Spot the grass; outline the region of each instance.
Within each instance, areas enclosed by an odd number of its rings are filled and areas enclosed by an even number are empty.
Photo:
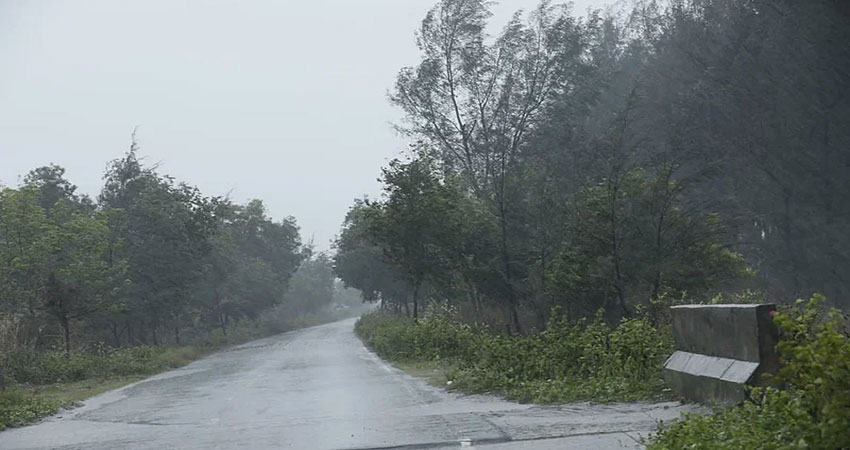
[[[604,323],[600,316],[596,320],[571,322],[555,311],[546,331],[532,336],[503,336],[484,328],[470,326],[453,320],[448,315],[437,313],[417,322],[383,313],[366,315],[358,321],[355,330],[366,345],[410,374],[426,378],[431,384],[468,393],[493,393],[519,402],[562,403],[581,401],[614,402],[621,401],[660,400],[668,398],[661,374],[661,365],[672,350],[672,339],[669,328],[655,328],[644,318],[628,319],[613,327]]]
[[[447,387],[449,379],[446,368],[439,363],[427,361],[408,361],[406,362],[398,362],[394,363],[395,366],[412,376],[424,379],[429,384],[436,387]]]
[[[34,382],[17,383],[0,394],[0,430],[25,425],[39,419],[56,413],[62,408],[71,408],[88,398],[141,380],[156,373],[180,367],[213,352],[213,348],[189,347],[157,348],[147,348],[119,349],[101,355],[74,354],[69,358],[49,353],[28,358],[29,367],[16,367],[18,375],[29,374]],[[51,377],[56,377],[56,382],[43,382]]]
[[[145,376],[137,375],[133,376],[123,376],[89,379],[75,382],[61,383],[39,386],[22,386],[22,390],[32,396],[49,403],[65,406],[74,406],[83,400],[127,385],[145,379]]]
[[[384,314],[365,315],[357,324],[355,330],[367,346],[409,373],[426,377],[434,385],[444,385],[451,380],[451,388],[470,393],[495,393],[514,400],[541,403],[637,401],[665,398],[665,386],[660,377],[661,365],[673,347],[669,326],[655,326],[643,318],[627,319],[612,327],[600,320],[571,322],[555,312],[545,331],[531,336],[506,336],[453,321],[450,314],[439,313],[416,322],[400,317]],[[651,450],[706,449],[768,449],[785,450],[808,449],[850,449],[850,326],[847,314],[822,309],[823,297],[816,294],[812,299],[783,308],[773,317],[782,337],[777,347],[783,367],[770,380],[771,386],[751,389],[749,400],[735,407],[719,409],[708,415],[689,414],[662,427],[642,442]]]
[[[9,427],[21,426],[43,417],[57,413],[62,408],[69,408],[78,406],[81,401],[99,394],[142,380],[145,376],[118,376],[100,379],[90,379],[73,382],[59,383],[48,385],[22,386],[15,386],[0,395],[0,430]]]

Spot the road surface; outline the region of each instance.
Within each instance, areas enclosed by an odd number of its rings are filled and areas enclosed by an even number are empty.
[[[486,396],[464,396],[437,389],[388,365],[362,346],[352,331],[354,320],[346,320],[260,340],[212,355],[187,366],[90,399],[82,406],[34,425],[0,433],[0,449],[316,449],[429,449],[433,448],[514,449],[605,449],[638,447],[639,436],[653,430],[659,420],[670,420],[689,408],[676,403],[599,405],[582,404],[554,407],[515,404]]]

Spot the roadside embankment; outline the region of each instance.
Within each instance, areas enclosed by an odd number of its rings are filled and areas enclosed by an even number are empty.
[[[571,322],[556,311],[544,332],[528,336],[505,336],[486,329],[455,322],[445,315],[435,314],[415,322],[398,316],[376,313],[363,316],[354,327],[365,344],[384,358],[408,369],[426,368],[433,381],[445,378],[446,385],[451,389],[469,393],[494,393],[520,402],[559,403],[579,401],[613,402],[661,399],[665,397],[665,387],[661,375],[662,364],[672,351],[672,340],[669,327],[654,327],[647,318],[625,319],[612,328],[599,317],[592,321]]]
[[[531,336],[505,336],[486,329],[459,323],[444,315],[432,315],[418,321],[387,314],[374,313],[362,317],[354,328],[365,344],[381,356],[414,375],[427,377],[431,383],[468,393],[492,393],[523,402],[547,403],[636,401],[661,399],[670,395],[661,377],[661,366],[673,350],[673,340],[669,326],[654,326],[645,318],[625,319],[612,328],[602,320],[570,322],[558,313],[554,313],[545,331]],[[795,449],[808,448],[827,449],[850,448],[850,341],[847,315],[823,308],[824,297],[815,297],[781,309],[773,318],[780,332],[780,341],[776,348],[782,367],[775,376],[748,391],[747,400],[736,406],[715,409],[711,414],[686,414],[679,420],[662,424],[660,431],[643,442],[650,450],[697,449]]]

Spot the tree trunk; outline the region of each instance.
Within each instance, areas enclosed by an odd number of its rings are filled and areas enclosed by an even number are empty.
[[[511,321],[513,329],[515,334],[521,334],[522,330],[515,301],[512,301],[510,308]]]
[[[159,346],[159,342],[157,332],[157,327],[155,324],[152,328],[152,341],[154,346]]]
[[[123,331],[119,329],[118,323],[110,320],[109,324],[110,332],[111,332],[115,347],[121,347],[121,335]]]
[[[481,303],[479,295],[473,283],[467,280],[468,289],[471,303],[472,303],[475,321],[480,323],[483,322],[483,315]]]
[[[60,323],[63,329],[64,341],[65,356],[70,357],[71,344],[70,341],[70,325],[68,317],[65,315],[59,317]]]
[[[799,262],[793,235],[793,223],[791,207],[791,192],[783,189],[783,203],[784,207],[783,214],[783,232],[782,234],[786,252],[791,266],[790,277],[792,289],[792,296],[797,296],[801,295],[801,284],[799,280]]]
[[[510,256],[507,243],[507,219],[505,216],[506,213],[504,205],[504,201],[500,201],[500,224],[501,232],[500,247],[504,270],[504,274],[506,286],[507,300],[510,318],[509,326],[513,328],[512,332],[516,334],[521,334],[522,330],[519,320],[517,309],[517,300],[513,285],[513,280],[510,260]]]
[[[180,338],[180,331],[179,326],[175,326],[174,329],[175,343],[178,347],[179,346],[181,345]]]
[[[127,338],[128,346],[132,347],[134,344],[133,336],[131,330],[131,324],[129,320],[125,320],[125,327],[127,331]]]
[[[421,281],[417,281],[414,286],[413,295],[413,317],[414,321],[418,320],[419,304],[419,293]]]
[[[227,335],[227,326],[224,314],[219,314],[219,324],[224,336],[226,341]]]

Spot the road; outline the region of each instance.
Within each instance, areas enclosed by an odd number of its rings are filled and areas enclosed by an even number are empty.
[[[676,403],[656,404],[574,405],[554,407],[515,404],[486,396],[465,396],[443,391],[389,366],[365,348],[353,333],[353,319],[261,339],[211,356],[186,366],[90,399],[84,405],[34,425],[0,433],[0,449],[396,449],[467,448],[488,449],[605,449],[638,447],[639,436],[653,430],[659,420],[670,420],[689,408]]]

